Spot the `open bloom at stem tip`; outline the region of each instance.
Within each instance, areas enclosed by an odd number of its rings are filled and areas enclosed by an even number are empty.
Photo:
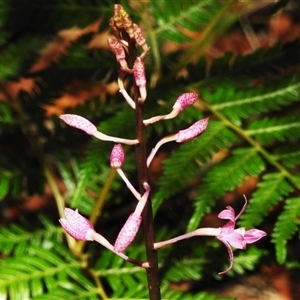
[[[239,228],[235,229],[235,224],[237,220],[244,211],[247,204],[247,200],[245,196],[245,204],[240,212],[236,217],[234,211],[232,207],[228,206],[225,210],[221,211],[218,216],[221,219],[225,219],[229,220],[224,226],[220,228],[220,233],[215,237],[225,244],[229,254],[230,260],[230,266],[224,271],[219,273],[220,275],[225,273],[229,271],[232,267],[234,258],[233,253],[231,246],[238,249],[245,249],[247,244],[253,243],[257,241],[267,235],[264,231],[256,229],[251,229],[246,231],[245,228]]]
[[[95,231],[93,226],[86,218],[79,214],[77,209],[73,210],[69,208],[65,208],[64,212],[66,218],[63,218],[59,219],[59,221],[63,228],[69,235],[78,240],[88,241],[92,241],[93,240],[92,236]]]

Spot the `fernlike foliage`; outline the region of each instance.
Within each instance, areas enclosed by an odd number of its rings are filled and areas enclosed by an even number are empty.
[[[246,194],[250,202],[239,222],[247,228],[267,226],[278,263],[290,263],[293,259],[287,252],[291,239],[299,239],[300,189],[299,113],[300,79],[298,70],[300,65],[298,41],[235,57],[231,54],[215,59],[209,67],[204,62],[205,51],[221,36],[225,36],[230,27],[247,9],[247,5],[234,6],[236,1],[178,1],[157,1],[140,6],[130,7],[127,2],[123,4],[136,23],[143,22],[148,43],[152,49],[146,61],[149,82],[148,97],[145,104],[145,114],[151,116],[168,112],[179,94],[192,90],[200,93],[200,99],[195,106],[186,110],[177,118],[156,123],[148,132],[149,149],[159,138],[176,131],[203,117],[210,116],[209,127],[201,137],[190,143],[179,145],[171,153],[169,146],[163,146],[167,154],[153,196],[153,206],[157,216],[157,238],[165,239],[188,230],[196,229],[203,219],[228,192],[236,191],[249,177],[257,180],[256,186]],[[1,16],[0,98],[0,197],[5,208],[11,199],[18,199],[22,203],[32,195],[49,191],[44,187],[49,185],[57,201],[61,196],[71,207],[77,208],[87,216],[92,213],[95,203],[100,198],[105,209],[96,225],[113,241],[134,200],[108,164],[111,145],[91,140],[79,131],[61,126],[57,115],[70,112],[82,115],[98,124],[101,131],[131,139],[134,128],[133,115],[113,84],[116,77],[115,59],[106,46],[99,42],[106,31],[113,9],[110,1],[39,1],[2,1]],[[42,217],[43,223],[25,214],[21,223],[7,225],[3,222],[0,232],[1,269],[0,284],[0,299],[142,299],[148,296],[144,271],[128,264],[110,252],[90,243],[85,253],[68,250],[56,217],[49,213],[49,218]],[[162,293],[164,299],[218,299],[215,295],[203,291],[185,292],[170,288],[170,284],[185,281],[201,281],[206,276],[211,276],[227,265],[227,257],[220,255],[223,245],[196,238],[184,242],[184,248],[176,244],[161,251]],[[272,248],[266,243],[257,248],[252,247],[236,256],[231,276],[255,269],[261,258]],[[134,152],[126,148],[125,172],[134,183]],[[132,258],[143,259],[142,236],[127,251]],[[166,41],[178,42],[176,53],[168,54],[161,51]],[[177,72],[183,66],[186,72],[185,78],[179,78]],[[271,13],[284,6],[287,1],[280,1]],[[181,43],[191,42],[191,46],[180,47]],[[62,184],[64,189],[54,189]]]

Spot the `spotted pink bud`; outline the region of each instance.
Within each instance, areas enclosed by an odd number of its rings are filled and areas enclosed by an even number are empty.
[[[114,251],[120,253],[118,252],[122,252],[131,244],[135,237],[141,224],[142,218],[140,215],[135,215],[133,212],[128,218],[126,222],[119,233],[115,243],[114,246]]]
[[[186,107],[194,104],[198,98],[199,95],[196,93],[185,93],[178,97],[178,98],[175,103],[173,107],[173,109],[178,109],[181,111],[183,111]]]
[[[110,157],[110,164],[112,168],[121,168],[123,164],[124,160],[124,153],[123,148],[121,144],[115,144],[113,148]]]
[[[121,43],[119,43],[116,39],[112,38],[110,38],[107,40],[110,48],[114,53],[116,56],[117,61],[120,61],[125,59],[126,58],[125,51]]]
[[[78,115],[72,114],[64,114],[59,116],[60,120],[61,119],[67,124],[71,126],[84,131],[88,134],[90,135],[94,135],[97,131],[97,130],[96,126],[86,119],[85,118]]]
[[[134,37],[136,42],[139,46],[141,46],[145,45],[146,41],[142,33],[140,28],[137,24],[133,24],[134,33]]]
[[[75,211],[69,208],[65,208],[64,212],[66,217],[65,219],[63,218],[59,219],[60,224],[67,233],[74,238],[78,240],[89,241],[93,241],[92,234],[95,232],[93,226],[86,218],[79,214],[77,208]]]
[[[139,56],[135,61],[133,67],[133,73],[135,80],[137,86],[139,87],[140,95],[142,102],[145,101],[147,95],[146,86],[146,85],[145,66],[143,61]]]
[[[210,118],[206,118],[196,122],[188,128],[184,130],[179,131],[175,136],[176,140],[178,143],[190,141],[190,140],[194,139],[203,133],[207,127],[209,119]]]
[[[133,67],[133,72],[136,84],[139,87],[144,87],[146,86],[146,82],[145,69],[144,63],[140,57],[138,57],[135,61]]]

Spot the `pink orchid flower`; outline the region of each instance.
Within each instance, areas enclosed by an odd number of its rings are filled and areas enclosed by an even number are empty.
[[[245,204],[239,214],[236,217],[233,207],[229,206],[224,210],[219,213],[218,217],[221,219],[225,219],[229,220],[224,226],[220,228],[220,233],[215,237],[225,244],[226,248],[227,248],[230,259],[230,266],[224,271],[219,273],[219,275],[224,274],[229,271],[232,267],[234,258],[233,253],[231,246],[238,249],[245,249],[247,245],[253,243],[257,241],[267,235],[264,231],[256,229],[251,229],[247,231],[243,228],[239,228],[235,229],[235,224],[238,219],[244,211],[247,205],[247,200],[244,195],[245,200]]]

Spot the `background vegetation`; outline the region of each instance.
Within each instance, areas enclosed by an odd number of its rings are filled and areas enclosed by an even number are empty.
[[[175,142],[164,146],[149,169],[152,180],[157,240],[166,239],[201,226],[223,226],[216,214],[229,204],[239,211],[243,203],[243,193],[249,198],[249,205],[238,224],[247,228],[255,227],[267,231],[268,237],[244,251],[235,251],[235,265],[228,275],[221,277],[216,274],[228,265],[227,252],[223,244],[212,238],[194,238],[160,250],[161,284],[163,299],[226,299],[239,298],[234,288],[242,281],[249,298],[257,293],[262,299],[281,292],[291,298],[300,292],[291,279],[299,273],[300,159],[300,104],[299,100],[300,82],[300,38],[299,2],[290,0],[267,1],[175,0],[156,0],[152,1],[120,1],[135,21],[143,28],[151,51],[147,58],[148,96],[145,109],[147,117],[168,113],[179,94],[189,91],[200,92],[200,100],[175,119],[157,123],[147,131],[150,150],[161,137],[187,127],[194,121],[210,116],[209,128],[198,140],[178,146]],[[67,112],[79,114],[94,122],[103,133],[129,138],[134,138],[133,113],[118,92],[115,56],[108,50],[106,40],[109,36],[108,24],[113,12],[113,2],[100,0],[24,1],[2,0],[0,8],[0,181],[1,217],[0,240],[0,299],[142,299],[148,296],[144,271],[125,262],[95,243],[82,244],[67,240],[57,221],[64,205],[75,208],[88,217],[96,207],[101,211],[96,223],[97,230],[112,242],[135,204],[133,198],[109,164],[111,144],[92,139],[76,129],[64,126],[58,119],[59,115]],[[142,230],[126,254],[139,259],[144,259]],[[128,147],[124,171],[136,183],[134,151]],[[287,290],[281,291],[277,280],[279,275]],[[266,279],[263,284],[259,279],[262,273]]]

